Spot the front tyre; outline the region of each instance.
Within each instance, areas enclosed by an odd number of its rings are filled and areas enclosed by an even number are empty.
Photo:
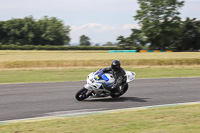
[[[111,97],[113,98],[117,98],[123,95],[128,89],[128,83],[124,83],[126,84],[122,85],[122,88],[120,92],[119,91],[119,90],[116,91],[110,94]]]
[[[87,94],[88,89],[87,91],[87,89],[83,87],[83,88],[78,91],[75,96],[75,98],[79,101],[81,101],[89,97]]]

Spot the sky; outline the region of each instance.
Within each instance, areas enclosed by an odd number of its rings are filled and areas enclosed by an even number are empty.
[[[32,15],[36,19],[40,19],[44,16],[55,17],[63,21],[65,25],[69,25],[71,29],[70,33],[71,43],[78,43],[81,35],[85,35],[89,37],[91,42],[100,44],[107,42],[116,42],[117,37],[121,35],[128,37],[131,33],[131,28],[139,28],[138,22],[134,20],[133,16],[135,16],[137,12],[135,11],[139,9],[139,5],[136,0],[0,0],[0,21],[8,20],[14,18],[23,18]],[[200,0],[185,0],[185,5],[179,10],[181,13],[181,18],[184,19],[187,17],[196,18],[200,20],[200,9],[199,11],[200,4]]]

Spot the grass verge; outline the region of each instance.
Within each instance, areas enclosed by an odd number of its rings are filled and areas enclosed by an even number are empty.
[[[69,81],[75,81],[86,80],[88,74],[99,69],[99,68],[70,68],[66,69],[55,69],[27,70],[0,70],[0,83],[18,83],[37,82],[50,82]],[[132,68],[128,67],[130,68],[125,68],[125,70],[133,71],[137,73],[136,78],[160,78],[179,77],[200,77],[200,67],[182,68],[161,68],[163,67],[157,68],[153,68],[155,67],[149,68]]]
[[[167,53],[163,52],[157,53],[108,53],[108,51],[85,51],[87,50],[79,51],[25,51],[20,51],[12,50],[14,51],[8,50],[9,51],[3,50],[1,51],[0,52],[0,69],[13,68],[29,68],[62,67],[98,67],[104,65],[110,65],[111,61],[115,59],[119,59],[122,62],[123,66],[133,66],[144,65],[154,66],[177,65],[200,65],[200,53],[198,52],[177,52]]]
[[[199,124],[200,122],[200,104],[193,105],[183,105],[167,107],[158,108],[143,110],[139,110],[131,111],[131,110],[106,114],[101,114],[88,116],[70,117],[64,118],[66,117],[62,117],[52,120],[44,120],[32,122],[22,122],[14,123],[10,124],[0,125],[0,133],[50,133],[48,132],[57,133],[80,133],[78,132],[85,133],[109,133],[113,132],[118,133],[160,133],[196,133],[200,132]]]
[[[28,61],[16,61],[0,62],[0,69],[13,68],[43,68],[50,67],[48,68],[57,67],[78,67],[76,68],[83,67],[97,67],[102,66],[102,64],[109,66],[110,64],[115,58],[108,60],[46,60],[38,61],[40,60]],[[120,60],[123,64],[123,66],[148,66],[146,65],[153,66],[159,66],[174,65],[178,65],[182,66],[186,65],[190,66],[195,65],[200,65],[200,58],[192,59],[188,59],[184,58],[182,59],[120,59]]]

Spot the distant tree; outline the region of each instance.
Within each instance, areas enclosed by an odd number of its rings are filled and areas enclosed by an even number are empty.
[[[103,44],[103,46],[114,46],[116,45],[111,42],[105,42],[107,43]]]
[[[178,37],[177,37],[175,42],[175,46],[177,49],[178,50],[184,51],[187,50],[196,50],[200,49],[200,21],[195,18],[192,19],[188,18],[184,21],[182,21],[181,26],[179,33],[180,33]]]
[[[80,38],[80,46],[90,46],[91,45],[90,40],[90,38],[85,35],[81,35]]]
[[[133,44],[133,46],[137,47],[140,46],[145,46],[146,44],[146,38],[143,32],[139,29],[132,29],[132,32],[130,36],[129,35],[129,39],[131,39]]]
[[[27,45],[62,45],[69,44],[70,39],[69,36],[70,29],[69,26],[65,26],[63,22],[54,17],[51,18],[45,17],[37,21],[31,16],[27,17],[23,18],[25,19],[16,19],[14,18],[10,20],[6,21],[0,21],[0,43],[3,44],[8,44]]]
[[[60,45],[69,44],[70,40],[69,35],[70,30],[69,26],[65,26],[63,22],[54,17],[50,18],[49,19],[46,15],[43,19],[41,19],[36,23],[37,27],[37,38],[41,38],[39,40],[35,40],[35,44],[46,45]]]
[[[129,37],[125,38],[122,36],[120,36],[116,39],[120,42],[117,43],[120,44],[122,46],[130,46],[137,47],[144,46],[146,43],[146,39],[144,35],[141,30],[137,29],[132,29],[132,33]]]
[[[3,25],[4,27],[5,22],[4,21],[0,21],[0,46],[1,44],[5,44],[5,43],[7,39],[7,35],[6,30],[5,32]]]
[[[0,41],[4,44],[19,44],[17,45],[31,44],[34,37],[32,30],[34,27],[35,20],[31,17],[27,17],[23,19],[12,19],[4,22],[2,31],[4,32],[2,37]]]
[[[122,36],[117,37],[118,44],[122,46],[126,45],[126,38],[125,40],[124,36],[120,35]]]
[[[177,36],[177,33],[179,29],[179,24],[181,20],[179,16],[178,17],[179,13],[178,9],[182,7],[184,3],[184,1],[174,0],[138,0],[139,5],[140,3],[140,8],[141,9],[137,10],[137,14],[138,15],[134,16],[135,20],[139,20],[139,22],[142,26],[141,30],[147,38],[147,43],[150,43],[150,47],[153,49],[165,49],[165,48],[170,46],[174,41],[174,37]]]

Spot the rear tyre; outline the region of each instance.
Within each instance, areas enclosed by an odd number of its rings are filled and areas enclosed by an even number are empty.
[[[117,98],[123,95],[128,89],[128,83],[125,83],[122,87],[122,89],[120,93],[119,90],[115,91],[113,93],[112,92],[110,96],[113,98]],[[118,92],[119,92],[119,93],[118,94]]]
[[[83,87],[83,88],[78,91],[75,96],[75,98],[79,101],[81,101],[89,97],[87,94],[88,89],[87,91],[87,89]]]

